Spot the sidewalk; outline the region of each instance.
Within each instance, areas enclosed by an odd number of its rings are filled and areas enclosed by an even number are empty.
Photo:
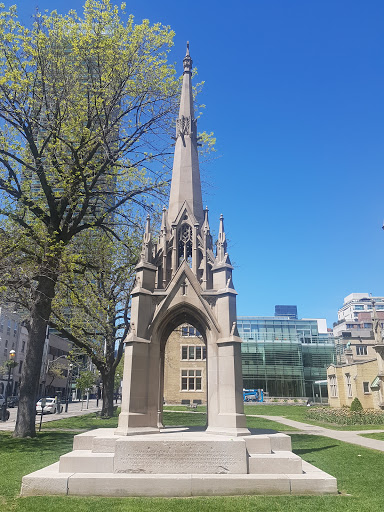
[[[304,423],[278,416],[247,415],[253,417],[263,418],[281,423],[285,425],[293,427],[299,430],[297,433],[303,433],[328,437],[337,440],[373,449],[384,452],[384,441],[366,438],[359,435],[363,433],[366,434],[371,433],[384,432],[383,430],[372,430],[350,431],[339,431]]]

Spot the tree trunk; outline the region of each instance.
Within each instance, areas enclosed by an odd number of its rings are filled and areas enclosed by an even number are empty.
[[[114,406],[113,400],[114,392],[114,378],[115,374],[114,370],[112,371],[101,375],[103,384],[102,396],[103,402],[102,410],[101,412],[102,416],[110,417],[113,416]]]
[[[41,272],[34,295],[34,301],[31,313],[29,337],[22,372],[20,388],[20,396],[15,429],[13,435],[15,437],[34,437],[36,434],[35,426],[36,416],[36,402],[39,385],[42,360],[46,334],[47,325],[51,311],[51,306],[54,295],[54,291],[57,280],[57,274],[48,271],[46,266],[45,272]]]

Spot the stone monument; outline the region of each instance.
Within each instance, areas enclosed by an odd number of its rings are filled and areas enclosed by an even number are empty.
[[[240,339],[236,327],[236,293],[232,279],[232,266],[228,255],[223,216],[220,217],[218,240],[214,251],[208,217],[208,209],[203,209],[198,158],[198,139],[191,84],[192,62],[187,44],[187,52],[183,62],[184,69],[179,116],[176,122],[175,152],[168,210],[164,208],[158,242],[153,242],[148,217],[144,236],[141,257],[136,270],[136,284],[132,293],[131,330],[126,340],[121,412],[117,429],[100,429],[74,436],[74,451],[61,457],[59,462],[23,478],[22,495],[51,494],[122,496],[187,496],[200,495],[337,493],[336,480],[302,460],[291,452],[290,438],[283,434],[253,434],[247,429],[243,403]],[[192,324],[201,333],[207,348],[207,426],[204,431],[182,428],[162,428],[165,345],[171,332],[182,323]]]

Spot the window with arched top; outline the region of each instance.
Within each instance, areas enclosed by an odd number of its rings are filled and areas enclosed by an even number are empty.
[[[182,224],[179,230],[178,245],[178,258],[179,266],[185,260],[191,268],[192,262],[192,229],[190,225],[186,224]]]

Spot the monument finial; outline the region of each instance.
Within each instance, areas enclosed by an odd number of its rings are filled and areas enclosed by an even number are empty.
[[[184,75],[186,73],[191,73],[192,68],[192,64],[193,62],[190,56],[189,47],[189,41],[187,41],[187,45],[186,54],[183,60],[184,71]]]

